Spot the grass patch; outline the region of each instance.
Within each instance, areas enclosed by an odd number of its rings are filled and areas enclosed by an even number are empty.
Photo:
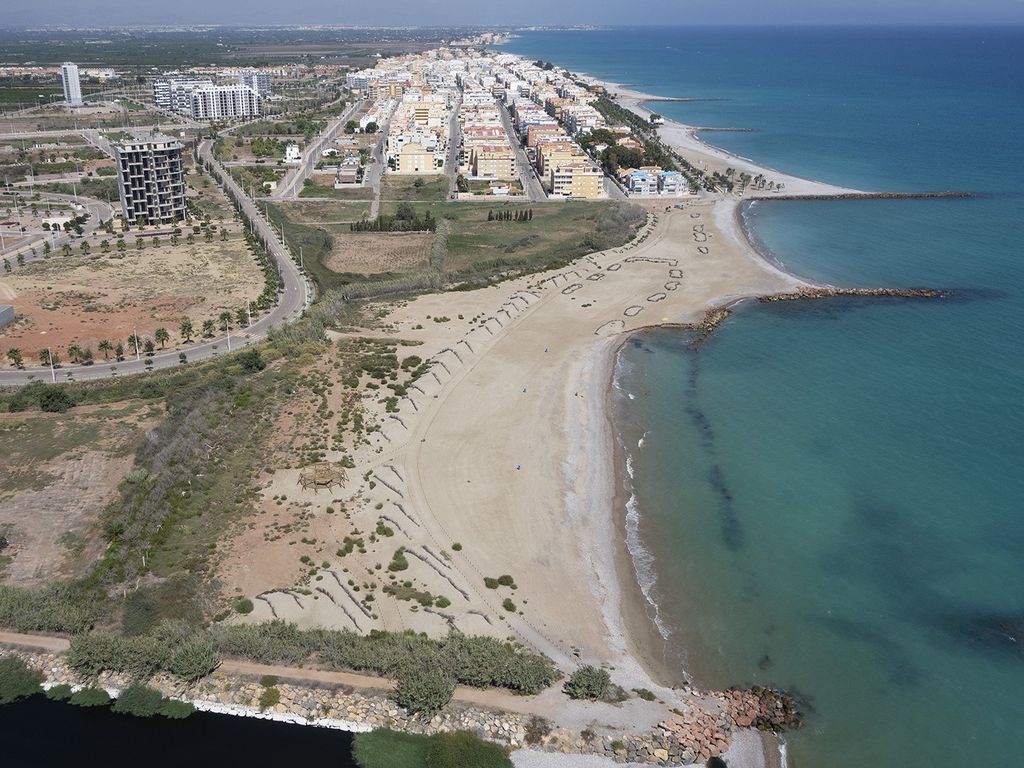
[[[428,736],[398,732],[387,729],[379,729],[371,732],[356,734],[353,739],[352,754],[359,768],[510,768],[512,764],[506,751],[498,745],[485,741],[466,731]]]
[[[448,177],[444,175],[428,176],[411,176],[387,174],[381,179],[381,199],[389,201],[417,201],[421,202],[446,200],[449,193],[450,183]]]
[[[373,200],[373,189],[368,186],[348,186],[338,189],[334,188],[333,183],[327,184],[319,184],[315,175],[305,181],[303,187],[299,192],[299,198],[328,198],[334,200]]]

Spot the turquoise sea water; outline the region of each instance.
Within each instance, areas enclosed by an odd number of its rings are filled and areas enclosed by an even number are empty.
[[[757,239],[794,272],[835,284],[925,286],[956,289],[956,298],[940,301],[847,301],[743,307],[699,350],[677,332],[661,331],[634,338],[622,354],[616,418],[631,456],[641,540],[655,557],[654,597],[672,646],[698,681],[711,685],[771,683],[796,690],[808,701],[808,724],[789,738],[792,763],[815,767],[1020,765],[1024,738],[1024,412],[1024,29],[667,29],[530,33],[507,48],[665,96],[699,96],[723,100],[659,105],[664,114],[696,125],[755,127],[756,133],[707,133],[711,142],[789,172],[870,189],[963,189],[981,193],[973,200],[771,203],[753,205],[747,219]]]

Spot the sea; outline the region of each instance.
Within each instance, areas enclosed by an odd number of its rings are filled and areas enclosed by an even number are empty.
[[[657,95],[704,100],[659,103],[652,109],[689,125],[752,130],[702,133],[706,142],[799,176],[875,191],[970,191],[973,199],[759,202],[745,210],[746,225],[763,254],[806,278],[837,285],[934,287],[953,291],[943,300],[845,300],[741,306],[705,344],[672,329],[635,335],[622,349],[615,376],[614,416],[632,476],[628,523],[639,577],[671,661],[703,686],[776,685],[799,696],[806,724],[787,736],[789,765],[809,767],[1020,765],[1024,762],[1024,202],[1024,28],[1020,27],[666,27],[522,33],[503,48]]]

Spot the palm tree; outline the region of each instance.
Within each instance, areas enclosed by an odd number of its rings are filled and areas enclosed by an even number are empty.
[[[193,335],[194,335],[194,328],[191,320],[187,318],[183,318],[179,326],[179,334],[186,343],[190,343]]]
[[[133,353],[137,355],[141,347],[142,343],[141,339],[135,332],[128,337],[128,344],[132,347]]]
[[[229,311],[225,310],[219,316],[220,323],[230,327],[232,316]]]
[[[124,354],[125,352],[124,345],[119,342],[116,345],[114,349],[114,353],[116,360],[120,361],[124,359]]]
[[[105,339],[98,342],[98,350],[104,354],[105,360],[109,359],[109,355],[113,348],[111,342]]]
[[[215,332],[215,324],[213,320],[208,319],[203,321],[202,328],[202,335],[207,338],[213,337]]]
[[[147,356],[152,356],[155,350],[155,346],[153,340],[146,338],[143,347],[144,351]]]
[[[247,325],[248,318],[248,314],[245,308],[237,309],[236,316],[235,316],[238,327],[242,327]]]
[[[82,352],[82,348],[76,343],[72,343],[68,345],[67,350],[70,358],[73,363],[78,363]]]
[[[105,239],[100,242],[101,249],[103,253],[108,253],[110,249],[110,245],[108,240]]]
[[[11,348],[6,352],[6,356],[13,366],[19,369],[23,367],[23,358],[22,354],[18,348]]]
[[[81,363],[88,366],[93,364],[93,352],[91,348],[87,347],[82,350],[81,355]]]
[[[89,253],[90,249],[88,242],[84,241],[81,244],[80,249],[82,253],[87,255]]]
[[[166,328],[161,327],[155,330],[154,335],[156,342],[160,344],[162,350],[165,346],[166,342],[168,341],[170,337],[168,332]]]
[[[51,365],[55,367],[59,365],[60,361],[59,355],[55,352],[51,352],[48,348],[40,351],[39,358],[42,365],[47,366]]]

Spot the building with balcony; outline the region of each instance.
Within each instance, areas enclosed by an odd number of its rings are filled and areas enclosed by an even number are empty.
[[[184,171],[182,161],[183,144],[175,139],[161,135],[135,136],[137,137],[114,144],[117,165],[119,196],[124,217],[129,223],[164,224],[173,223],[186,217]]]
[[[70,62],[66,62],[60,66],[60,72],[63,88],[64,101],[70,106],[81,106],[83,102],[80,83],[78,66]]]

